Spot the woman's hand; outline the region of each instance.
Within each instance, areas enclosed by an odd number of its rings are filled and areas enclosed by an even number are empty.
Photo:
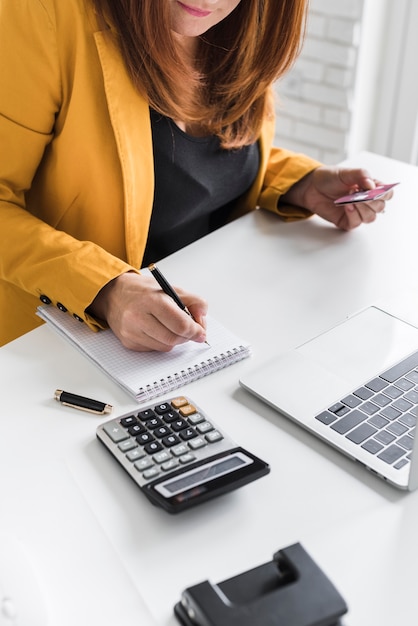
[[[149,351],[153,350],[168,352],[175,346],[190,340],[202,343],[206,341],[205,318],[207,311],[207,304],[203,299],[176,288],[179,295],[193,316],[193,318],[180,309],[174,301],[160,289],[154,278],[130,272],[121,275],[103,287],[89,308],[89,312],[97,318],[105,321],[124,346],[132,350],[141,351]]]
[[[369,223],[375,221],[377,214],[384,210],[386,201],[392,197],[393,192],[389,191],[382,199],[339,206],[334,205],[334,200],[344,195],[361,190],[373,189],[382,183],[372,178],[366,170],[324,166],[318,168],[299,181],[282,197],[282,201],[306,208],[316,214],[340,228],[347,231],[357,227],[362,223]]]

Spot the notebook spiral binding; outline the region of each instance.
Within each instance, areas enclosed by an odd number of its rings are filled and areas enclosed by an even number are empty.
[[[162,395],[205,376],[235,363],[245,358],[250,355],[250,347],[241,346],[199,363],[193,366],[175,373],[165,378],[144,387],[140,387],[136,396],[138,401],[149,400],[159,395]]]

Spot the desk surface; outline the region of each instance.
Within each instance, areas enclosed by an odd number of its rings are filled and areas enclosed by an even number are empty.
[[[344,234],[318,218],[288,225],[264,211],[257,211],[195,243],[159,264],[173,281],[207,297],[211,314],[252,344],[253,357],[187,386],[182,390],[198,403],[238,442],[271,463],[271,474],[233,493],[174,517],[151,505],[95,439],[95,428],[102,419],[58,405],[52,398],[56,387],[104,400],[115,406],[114,415],[135,406],[128,396],[49,328],[42,327],[0,349],[3,436],[0,441],[2,510],[0,530],[21,537],[33,557],[54,626],[132,625],[142,612],[141,626],[146,626],[144,603],[158,626],[175,626],[172,609],[184,588],[204,580],[219,581],[269,560],[277,549],[299,541],[334,582],[350,606],[346,626],[410,624],[417,622],[418,600],[415,588],[418,565],[418,493],[404,494],[392,488],[242,390],[237,380],[260,360],[298,344],[385,295],[417,285],[418,175],[417,168],[364,152],[351,162],[369,168],[373,175],[387,182],[401,181],[394,198],[374,224]]]

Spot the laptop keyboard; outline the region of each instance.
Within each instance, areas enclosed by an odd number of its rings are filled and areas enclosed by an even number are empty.
[[[399,469],[410,462],[416,425],[418,398],[418,351],[371,380],[318,415],[317,419],[351,441],[395,468]]]

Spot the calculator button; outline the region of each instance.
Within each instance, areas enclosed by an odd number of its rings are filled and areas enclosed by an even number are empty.
[[[173,408],[177,409],[181,407],[189,404],[189,403],[188,399],[183,396],[181,396],[176,398],[171,401],[171,406],[172,404]]]
[[[155,477],[158,476],[159,472],[159,471],[157,468],[153,467],[143,472],[143,477],[146,479],[150,479]]]
[[[180,415],[184,417],[187,417],[197,412],[197,410],[193,405],[189,404],[186,405],[181,407],[179,410]]]
[[[151,458],[147,457],[141,459],[134,463],[135,468],[139,471],[142,472],[147,469],[154,466],[152,461]]]
[[[173,430],[177,432],[187,428],[188,424],[184,419],[180,419],[171,423],[170,425]]]
[[[204,421],[206,419],[199,413],[197,413],[188,417],[188,420],[190,424],[195,425]]]
[[[210,432],[205,436],[206,440],[210,443],[214,443],[223,439],[223,436],[219,431],[215,430],[211,432]]]
[[[112,422],[109,424],[105,424],[103,428],[106,433],[111,439],[114,443],[118,443],[124,440],[129,438],[128,433],[120,426],[116,422]]]
[[[197,426],[197,431],[202,434],[206,433],[214,429],[211,423],[207,421],[206,421]]]
[[[177,461],[174,459],[170,459],[170,460],[162,464],[161,467],[163,471],[170,471],[174,469],[179,465]]]
[[[179,460],[181,464],[186,464],[196,460],[196,458],[193,454],[189,453],[182,455],[179,459]]]
[[[159,442],[154,440],[144,446],[144,450],[149,454],[152,454],[161,450],[163,450],[163,445]]]
[[[170,453],[165,450],[162,450],[153,456],[153,460],[157,463],[160,464],[167,461],[171,459],[171,457]]]
[[[166,426],[162,426],[154,430],[153,433],[157,438],[162,438],[167,436],[171,434],[171,430]]]
[[[177,457],[179,457],[184,454],[188,452],[188,447],[187,445],[182,443],[176,446],[171,449],[172,454],[176,456]]]
[[[179,432],[179,436],[185,441],[192,439],[197,436],[196,432],[193,428],[189,427]]]
[[[136,441],[141,445],[144,445],[154,440],[155,439],[151,433],[145,432],[136,437]]]
[[[137,447],[126,454],[127,459],[132,462],[139,460],[145,456],[145,454],[142,449]]]
[[[165,436],[162,440],[162,444],[163,442],[164,446],[169,447],[173,446],[179,443],[180,441],[179,437],[176,435],[171,434],[166,437]]]
[[[207,445],[207,441],[201,437],[197,437],[197,438],[191,440],[189,443],[190,448],[195,450],[203,447],[206,445]]]
[[[139,412],[138,414],[138,418],[143,421],[145,421],[153,417],[155,417],[155,414],[153,410],[151,409],[146,409],[144,410]]]
[[[157,417],[153,417],[146,421],[146,427],[152,430],[161,426],[162,426],[163,423],[161,419]]]
[[[130,416],[125,417],[120,420],[121,425],[127,428],[137,423],[137,420],[135,416],[134,415],[130,415]]]
[[[146,432],[146,428],[142,425],[138,423],[128,428],[128,432],[131,436],[135,436],[140,434]]]
[[[154,410],[158,415],[162,415],[165,413],[169,412],[171,409],[171,408],[170,404],[166,403],[162,403],[162,404],[156,406]]]
[[[168,412],[163,414],[162,417],[162,418],[164,422],[169,424],[174,421],[178,419],[179,419],[179,414],[175,411],[170,411]]]
[[[137,447],[137,445],[135,441],[131,439],[129,439],[127,440],[122,442],[118,445],[119,449],[123,452],[127,452],[132,449]]]

